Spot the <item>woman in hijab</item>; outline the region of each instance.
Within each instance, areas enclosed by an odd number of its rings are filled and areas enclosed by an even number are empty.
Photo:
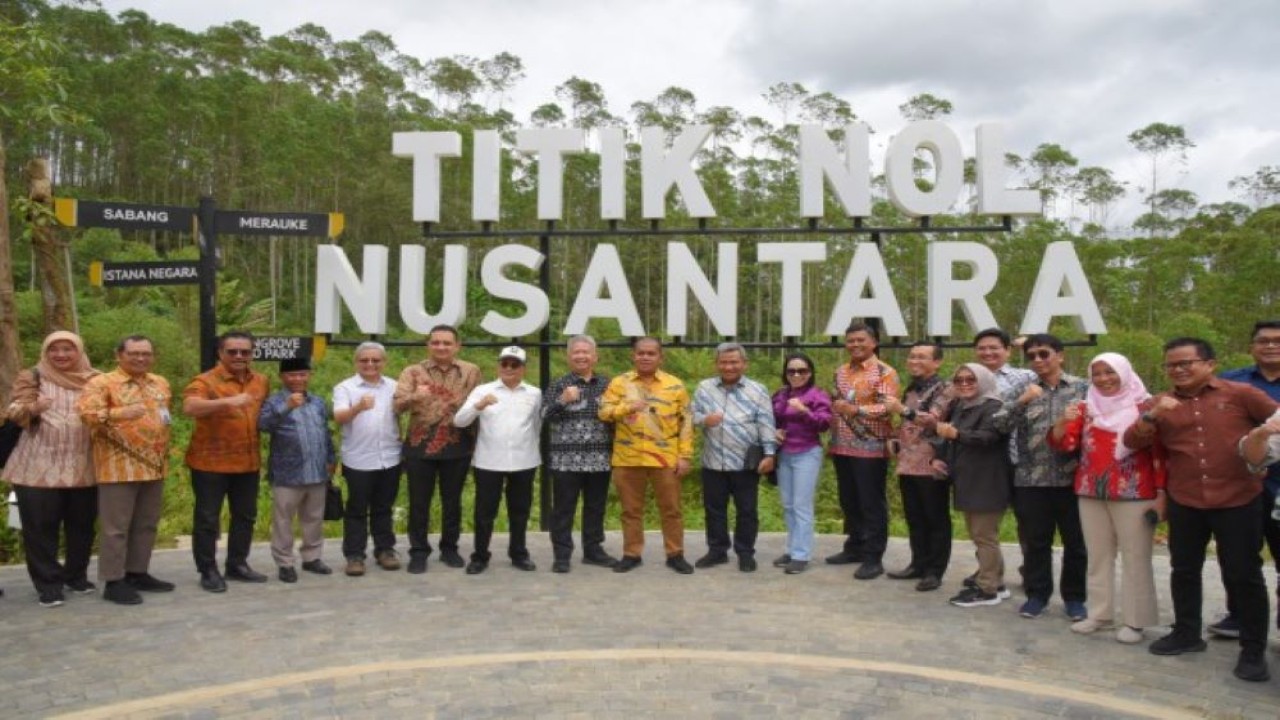
[[[60,330],[47,336],[42,345],[40,362],[33,369],[21,371],[15,381],[7,416],[25,428],[4,470],[2,479],[12,484],[17,496],[28,571],[43,607],[56,607],[64,603],[64,587],[78,594],[90,594],[97,589],[87,578],[97,512],[96,486],[90,456],[90,433],[80,420],[75,406],[88,380],[99,373],[89,365],[80,336]],[[59,543],[65,534],[65,565],[58,562]]]
[[[1068,407],[1049,433],[1049,442],[1056,450],[1081,454],[1074,481],[1088,556],[1087,590],[1090,601],[1089,617],[1073,624],[1071,630],[1085,635],[1112,626],[1115,620],[1115,568],[1117,552],[1121,558],[1121,612],[1124,622],[1116,631],[1116,640],[1129,645],[1143,640],[1142,629],[1158,623],[1152,560],[1154,526],[1163,515],[1165,475],[1163,461],[1147,450],[1131,451],[1120,440],[1125,430],[1139,418],[1141,404],[1151,397],[1125,357],[1115,353],[1101,353],[1090,362],[1090,385],[1084,402]]]
[[[947,422],[938,423],[936,433],[941,440],[933,467],[941,474],[950,476],[954,486],[954,507],[963,512],[971,541],[975,546],[979,566],[975,586],[965,588],[949,601],[960,608],[999,604],[1004,597],[1000,591],[1003,580],[1004,564],[999,542],[1000,521],[1009,502],[1010,470],[1007,447],[1007,436],[995,428],[995,416],[1002,408],[994,375],[981,364],[968,363],[958,367],[951,380],[953,399],[947,414]]]

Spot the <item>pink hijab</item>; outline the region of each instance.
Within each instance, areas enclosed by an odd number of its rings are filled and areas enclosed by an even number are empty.
[[[1113,433],[1118,436],[1115,445],[1115,458],[1119,461],[1133,452],[1118,439],[1128,427],[1137,421],[1139,414],[1138,405],[1151,397],[1143,382],[1133,370],[1130,362],[1122,355],[1108,352],[1099,354],[1089,362],[1090,369],[1097,363],[1103,363],[1111,367],[1119,376],[1121,384],[1119,392],[1110,396],[1103,395],[1091,382],[1086,395],[1086,407],[1094,427]]]

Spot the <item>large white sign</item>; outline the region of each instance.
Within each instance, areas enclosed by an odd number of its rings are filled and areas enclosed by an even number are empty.
[[[787,338],[804,335],[804,265],[827,262],[827,245],[820,242],[758,242],[754,258],[741,259],[737,242],[719,243],[714,280],[706,275],[685,243],[667,243],[665,327],[644,327],[616,246],[597,245],[561,333],[569,335],[585,332],[590,320],[613,320],[624,337],[651,334],[686,335],[691,298],[701,307],[719,336],[738,336],[739,263],[777,264],[781,293],[776,319]],[[927,121],[911,124],[890,141],[883,164],[889,201],[909,216],[933,216],[949,211],[962,193],[964,158],[958,136],[941,122]],[[848,217],[869,217],[872,205],[869,130],[857,122],[845,127],[843,153],[819,125],[799,128],[799,214],[807,218],[824,216],[824,182]],[[997,286],[998,264],[994,253],[980,242],[940,241],[929,245],[927,335],[950,337],[957,305],[973,330],[997,325],[985,297]],[[387,329],[389,254],[385,246],[364,246],[362,272],[357,273],[341,246],[319,246],[315,325],[316,333],[339,333],[344,304],[363,334],[383,334]],[[640,175],[643,219],[664,219],[668,194],[675,188],[692,217],[711,218],[717,215],[694,170],[693,158],[712,132],[710,126],[691,126],[670,137],[663,128],[641,128]],[[429,267],[423,246],[400,248],[398,308],[401,321],[414,332],[425,333],[435,324],[461,325],[466,317],[468,247],[448,244],[441,267]],[[1072,243],[1056,242],[1048,245],[1018,333],[1045,332],[1055,317],[1072,318],[1082,333],[1105,334],[1105,325]],[[527,245],[507,245],[490,250],[481,261],[480,281],[488,295],[521,304],[525,312],[513,317],[490,310],[480,322],[481,329],[498,337],[522,337],[540,331],[550,319],[550,301],[542,288],[510,278],[506,269],[516,266],[536,271],[547,258]],[[878,318],[888,336],[906,337],[908,329],[877,245],[858,243],[837,297],[829,310],[823,335],[839,335],[853,318]],[[440,222],[442,159],[461,157],[462,139],[457,132],[394,133],[393,154],[413,159],[413,218],[421,222]],[[562,212],[564,156],[586,152],[588,136],[585,129],[558,128],[517,130],[514,150],[538,157],[537,214],[540,220],[559,220]],[[988,215],[1036,215],[1042,210],[1035,190],[1006,188],[1005,152],[999,126],[980,124],[975,133],[976,211]],[[473,139],[472,220],[490,223],[501,218],[500,137],[496,131],[477,131]],[[625,134],[621,128],[597,129],[600,170],[600,213],[603,220],[625,220],[626,175]],[[936,176],[927,190],[917,185],[913,162],[920,149],[931,154]],[[434,312],[424,307],[425,278],[442,277],[443,295]]]

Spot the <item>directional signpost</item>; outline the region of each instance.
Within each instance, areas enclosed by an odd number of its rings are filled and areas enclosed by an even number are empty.
[[[72,227],[98,227],[125,230],[158,230],[195,233],[199,239],[200,261],[121,262],[94,262],[90,271],[91,284],[104,287],[200,284],[201,367],[206,370],[216,365],[216,309],[217,238],[218,234],[335,237],[342,232],[345,222],[343,213],[301,213],[218,210],[212,197],[204,196],[197,208],[91,201],[62,198],[55,198],[55,213],[60,223]],[[325,346],[322,337],[259,337],[254,360],[275,360],[323,356]]]

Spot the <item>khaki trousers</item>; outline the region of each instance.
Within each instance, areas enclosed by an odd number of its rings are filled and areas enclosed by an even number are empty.
[[[326,482],[301,486],[273,486],[272,528],[271,551],[274,560],[279,567],[291,567],[294,563],[293,543],[293,517],[297,515],[303,536],[299,554],[304,562],[320,559],[324,540],[323,524],[326,490]]]
[[[124,579],[126,573],[147,573],[157,533],[157,529],[162,510],[163,480],[99,484],[97,496],[100,527],[100,543],[98,565],[99,577],[104,583]]]
[[[661,520],[665,554],[669,557],[683,553],[683,519],[680,498],[681,482],[673,468],[645,467],[614,467],[612,477],[622,507],[621,518],[624,541],[623,553],[627,556],[641,558],[644,545],[644,515],[647,487],[652,484]]]
[[[1125,624],[1137,628],[1149,627],[1158,624],[1157,606],[1152,561],[1154,527],[1143,518],[1146,511],[1154,506],[1154,501],[1110,501],[1079,497],[1080,519],[1088,554],[1087,591],[1090,618],[1106,622],[1115,621],[1115,569],[1117,552],[1121,560],[1121,613]]]
[[[994,594],[1003,583],[1004,563],[999,541],[999,527],[1004,510],[988,512],[965,512],[964,514],[970,539],[974,543],[979,566],[977,578],[978,586],[986,593]]]

